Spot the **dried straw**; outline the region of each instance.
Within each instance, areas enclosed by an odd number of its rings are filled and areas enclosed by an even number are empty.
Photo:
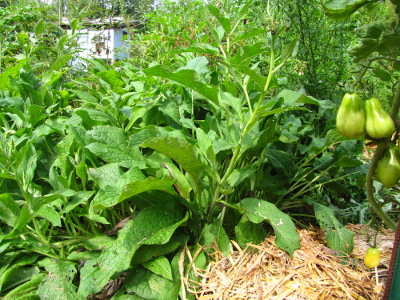
[[[274,245],[274,237],[267,238],[261,245],[249,245],[243,250],[236,242],[231,242],[231,255],[225,257],[217,248],[212,254],[212,261],[208,269],[201,272],[197,269],[196,274],[202,277],[195,292],[191,281],[191,290],[198,299],[263,299],[278,300],[289,299],[293,300],[314,299],[318,300],[329,299],[354,299],[361,300],[380,299],[383,291],[383,282],[377,286],[372,276],[362,264],[362,260],[355,258],[346,259],[353,264],[343,264],[343,260],[334,255],[330,249],[323,245],[320,231],[312,230],[300,230],[299,234],[301,242],[301,248],[295,251],[293,258]]]

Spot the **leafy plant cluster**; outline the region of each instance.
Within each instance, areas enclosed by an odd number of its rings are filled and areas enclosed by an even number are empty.
[[[288,85],[302,87],[308,94],[321,99],[340,99],[343,95],[343,90],[346,86],[346,82],[351,78],[351,71],[352,63],[347,49],[349,44],[353,43],[357,39],[354,30],[361,22],[357,19],[335,20],[325,17],[325,13],[320,4],[320,0],[303,0],[299,1],[282,1],[278,6],[277,10],[281,18],[287,22],[287,36],[295,36],[299,38],[299,49],[295,63],[286,66]]]
[[[391,4],[386,5],[386,10],[392,13],[384,22],[379,18],[367,26],[361,28],[360,33],[361,38],[359,43],[350,50],[356,62],[361,62],[361,70],[358,79],[354,84],[354,88],[361,88],[366,91],[368,84],[364,84],[371,76],[385,83],[389,102],[387,106],[391,106],[390,112],[390,116],[393,121],[398,123],[399,110],[400,104],[400,89],[398,67],[400,52],[399,42],[400,38],[400,2],[396,0],[390,0]],[[395,134],[386,138],[371,139],[378,145],[372,159],[366,179],[366,187],[368,200],[371,207],[376,214],[390,229],[396,230],[395,220],[399,217],[396,214],[392,217],[387,214],[388,208],[392,207],[398,210],[398,202],[395,197],[384,200],[381,195],[377,195],[379,190],[374,187],[374,180],[377,174],[379,161],[383,159],[383,155],[387,149],[397,143],[398,135],[398,126],[397,124]],[[360,1],[356,3],[346,1],[344,2],[334,0],[323,2],[324,10],[333,18],[347,18],[362,8],[377,11],[378,4],[376,2]],[[378,98],[383,95],[377,95]]]
[[[33,4],[25,5],[12,5],[0,10],[0,27],[2,31],[0,38],[0,87],[5,90],[10,88],[9,79],[11,77],[15,78],[21,68],[25,65],[27,65],[38,74],[51,71],[63,72],[62,68],[68,60],[70,60],[77,48],[75,31],[78,25],[77,22],[71,24],[74,30],[71,35],[67,35],[64,30],[54,23],[52,19],[47,17],[45,10]]]
[[[357,38],[350,46],[348,51],[356,64],[354,73],[352,80],[352,86],[348,86],[349,90],[358,91],[362,91],[367,98],[375,97],[381,100],[388,111],[391,109],[391,104],[395,96],[400,76],[399,71],[399,49],[398,45],[399,35],[398,4],[396,1],[387,1],[384,3],[360,1],[353,5],[347,1],[340,6],[334,1],[326,1],[324,5],[325,11],[329,16],[340,21],[344,18],[356,18],[361,21],[355,29]]]
[[[234,239],[241,245],[261,242],[270,233],[275,233],[275,244],[291,255],[300,245],[295,226],[317,221],[327,234],[328,246],[348,254],[352,249],[352,232],[343,227],[326,204],[337,198],[350,196],[343,179],[351,177],[353,181],[365,175],[368,166],[357,157],[363,147],[362,141],[342,138],[332,124],[336,108],[332,101],[316,99],[302,92],[283,88],[281,69],[295,57],[298,41],[285,39],[286,25],[276,20],[272,7],[250,2],[239,5],[194,3],[184,9],[206,11],[211,21],[194,28],[195,21],[160,12],[155,22],[163,31],[148,27],[147,35],[140,36],[145,43],[136,45],[138,53],[146,53],[146,58],[120,62],[118,68],[94,59],[87,60],[87,72],[79,76],[69,64],[76,50],[57,43],[52,49],[39,48],[50,53],[57,49],[62,50],[53,63],[38,69],[36,52],[27,52],[26,60],[13,75],[7,75],[9,82],[0,92],[0,249],[1,256],[0,291],[4,299],[85,299],[89,297],[120,299],[162,299],[193,298],[182,285],[181,278],[196,281],[196,268],[206,268],[209,246],[217,246],[227,255],[230,250],[229,240]],[[174,24],[185,23],[193,29],[179,39],[180,33]],[[252,25],[245,21],[255,11],[265,18]],[[41,36],[44,32],[35,29],[33,37]]]

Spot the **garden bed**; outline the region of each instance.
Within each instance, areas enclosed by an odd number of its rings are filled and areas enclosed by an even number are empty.
[[[250,245],[243,249],[236,242],[231,242],[231,254],[226,257],[217,249],[213,252],[213,261],[205,271],[199,273],[203,279],[199,282],[196,294],[199,299],[332,299],[381,299],[383,293],[394,237],[393,230],[378,234],[377,240],[381,253],[381,263],[378,269],[378,284],[376,280],[375,271],[367,269],[363,264],[363,257],[368,245],[366,241],[365,226],[361,225],[352,225],[348,228],[355,232],[355,247],[350,257],[344,259],[336,257],[334,251],[325,246],[325,233],[314,228],[299,231],[301,242],[301,248],[295,252],[293,258],[274,245],[274,237],[270,237],[259,245]]]

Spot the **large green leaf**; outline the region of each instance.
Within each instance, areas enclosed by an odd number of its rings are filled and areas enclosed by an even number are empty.
[[[209,162],[213,165],[215,162],[216,156],[213,150],[212,144],[212,140],[209,135],[204,132],[201,128],[197,128],[196,131],[196,136],[198,144],[198,148]]]
[[[199,242],[202,246],[212,246],[217,245],[220,250],[225,256],[229,255],[230,251],[230,243],[229,238],[221,224],[222,223],[218,220],[210,224],[206,224],[203,228],[202,235],[202,237]]]
[[[265,34],[265,30],[260,28],[250,28],[244,32],[237,35],[233,40],[235,43],[240,41],[244,40],[260,35]],[[250,3],[250,2],[251,1],[247,2]]]
[[[58,299],[73,300],[78,299],[76,292],[76,286],[72,282],[74,279],[76,272],[76,270],[73,264],[68,262],[62,261],[58,261],[51,259],[46,259],[40,262],[40,264],[45,267],[48,274],[43,283],[39,286],[38,293],[40,299]]]
[[[374,24],[367,27],[366,32],[362,34],[360,41],[361,43],[353,47],[348,52],[355,57],[355,62],[358,62],[369,57],[375,52],[376,52],[382,56],[387,56],[394,57],[400,55],[400,34],[396,33],[388,35],[384,35],[386,28],[381,24]],[[380,74],[375,74],[379,77],[385,76],[384,77],[385,80],[390,80],[390,75],[387,74],[383,75],[381,70]],[[376,70],[373,72],[376,73]]]
[[[322,0],[321,3],[327,16],[328,16],[334,19],[341,19],[349,17],[361,7],[369,3],[378,1],[374,0],[331,0],[325,1],[327,0]]]
[[[68,201],[64,204],[63,209],[60,214],[64,214],[68,213],[81,204],[86,203],[87,203],[89,199],[93,196],[94,192],[95,191],[79,191]]]
[[[162,245],[144,245],[139,248],[135,253],[132,259],[132,264],[142,264],[153,259],[155,257],[163,256],[171,253],[175,251],[178,247],[183,245],[187,243],[189,238],[190,237],[183,233],[175,233],[168,242]]]
[[[88,171],[91,178],[95,181],[98,186],[102,189],[108,186],[122,187],[127,184],[138,181],[146,179],[145,175],[137,168],[130,168],[128,171],[124,172],[118,163],[112,163],[96,168],[90,168]]]
[[[260,91],[264,88],[267,80],[267,77],[261,76],[258,71],[248,67],[247,66],[239,65],[238,68],[239,68],[241,73],[249,76],[249,78],[257,84]]]
[[[100,220],[96,217],[96,213],[100,210],[114,206],[119,203],[129,198],[147,191],[162,191],[173,195],[177,194],[173,187],[174,181],[166,177],[160,179],[151,177],[145,179],[129,183],[122,186],[114,186],[108,185],[102,188],[97,194],[93,200],[90,204],[89,213],[89,217],[93,219]]]
[[[57,58],[55,62],[51,65],[51,69],[56,71],[60,69],[65,66],[68,61],[73,58],[72,54],[68,53]]]
[[[167,279],[172,281],[173,280],[171,266],[167,258],[163,256],[159,256],[150,261],[143,263],[143,266],[150,271]]]
[[[45,274],[41,273],[33,275],[27,282],[26,282],[19,285],[15,288],[8,292],[3,299],[6,300],[21,299],[25,299],[22,297],[27,295],[26,294],[33,290],[34,290],[35,295],[37,293],[36,288],[43,280],[45,276]]]
[[[4,291],[9,289],[29,280],[33,276],[39,272],[39,268],[35,266],[33,268],[32,265],[38,258],[40,256],[37,254],[23,255],[25,254],[20,255],[18,252],[14,254],[12,253],[3,253],[4,255],[1,261],[0,274],[0,290]]]
[[[34,176],[35,170],[37,166],[38,155],[35,148],[32,144],[29,143],[23,147],[18,154],[17,163],[17,175],[20,180],[24,185],[26,189],[32,183]]]
[[[237,169],[233,170],[229,177],[228,176],[227,183],[231,186],[229,187],[234,187],[238,185],[250,177],[257,172],[257,169],[249,167],[248,168],[242,169]]]
[[[15,287],[17,287],[21,284],[30,280],[33,276],[37,275],[40,271],[38,267],[36,266],[26,266],[16,267],[12,266],[11,268],[7,269],[7,271],[1,276],[2,286],[1,288],[3,292],[4,291],[9,290]]]
[[[298,110],[307,111],[309,112],[309,109],[301,107],[296,106],[292,107],[282,107],[274,109],[271,109],[271,107],[267,105],[263,106],[261,106],[259,110],[257,112],[257,117],[254,122],[249,124],[249,127],[254,125],[259,119],[268,116],[275,115],[290,111],[294,111]]]
[[[221,106],[223,105],[227,107],[231,107],[235,112],[234,116],[238,116],[238,120],[241,120],[242,118],[242,100],[232,95],[231,93],[225,92],[220,91],[219,95],[219,99]]]
[[[150,177],[142,181],[138,181],[123,186],[122,193],[118,199],[118,203],[133,196],[148,191],[155,190],[159,191],[163,191],[172,195],[176,195],[176,191],[174,190],[173,185],[174,181],[166,177],[164,177],[161,179]]]
[[[41,35],[44,31],[46,27],[45,19],[44,21],[43,19],[39,21],[34,28],[34,32],[37,37]]]
[[[19,74],[21,68],[23,68],[26,63],[27,59],[23,59],[17,64],[12,66],[8,65],[6,69],[0,74],[0,90],[11,90],[12,87],[11,78],[17,78]],[[8,100],[14,101],[18,99],[10,99],[4,98],[6,99],[0,99],[0,107],[4,106],[4,102]]]
[[[172,72],[163,66],[155,66],[144,70],[144,74],[151,76],[157,76],[168,79],[172,80],[182,85],[195,91],[199,94],[203,96],[215,104],[219,103],[218,102],[218,89],[214,87],[210,86],[205,83],[201,82],[201,78],[200,74],[193,70],[187,69],[183,69],[176,72]]]
[[[212,5],[208,5],[208,8],[212,14],[213,14],[220,24],[224,29],[224,31],[228,34],[230,34],[231,28],[231,23],[229,19],[225,17],[221,14],[222,10]]]
[[[264,241],[267,235],[261,223],[254,223],[250,221],[247,215],[243,215],[239,223],[235,227],[235,235],[238,242],[241,247],[245,247],[248,243],[255,244],[259,244]]]
[[[35,214],[50,221],[54,227],[55,226],[61,227],[61,218],[60,216],[53,206],[49,204],[44,204],[39,208]]]
[[[291,108],[293,108],[293,106],[303,106],[306,104],[310,104],[327,109],[331,109],[336,108],[336,106],[332,101],[328,100],[319,100],[311,96],[307,95],[300,91],[287,90],[283,90],[277,95],[276,99],[280,99],[282,98],[284,102],[286,107]]]
[[[204,75],[208,73],[209,73],[208,65],[208,61],[206,57],[204,56],[199,56],[201,57],[196,57],[192,59],[189,60],[184,67],[183,67],[178,70],[182,70],[186,69],[189,70],[193,70],[197,72],[199,74]]]
[[[354,232],[348,229],[341,225],[334,215],[333,211],[329,207],[313,202],[313,205],[316,219],[320,225],[321,229],[326,231],[327,239],[327,244],[330,248],[346,254],[350,255],[354,247]]]
[[[146,269],[139,267],[132,271],[127,277],[124,286],[130,294],[134,294],[140,297],[139,299],[158,299],[163,300],[178,299],[181,283],[178,263],[180,255],[178,253],[173,259],[171,263],[165,258],[161,257],[161,260],[156,258],[157,262],[162,260],[163,268],[155,267],[149,268],[146,264]],[[171,278],[169,279],[165,277],[165,272],[170,273]],[[163,274],[159,274],[161,269]]]
[[[123,80],[122,81],[121,76],[119,72],[115,70],[108,70],[106,71],[101,71],[96,74],[97,75],[102,79],[109,84],[112,89],[116,92],[123,92],[123,90],[122,88],[125,84]]]
[[[99,125],[101,126],[96,126],[91,130],[87,132],[89,143],[86,147],[88,149],[94,154],[109,163],[118,163],[122,166],[128,168],[136,167],[145,168],[145,163],[143,157],[138,149],[128,147],[126,137],[123,129],[116,127]]]
[[[286,214],[281,211],[273,204],[266,201],[254,198],[245,198],[240,203],[240,207],[243,208],[249,220],[254,223],[260,223],[263,221],[267,221],[273,228],[276,236],[275,240],[275,244],[282,249],[288,252],[292,257],[294,250],[300,248],[300,241],[294,224],[291,218]]]
[[[238,65],[244,65],[242,64],[248,65],[248,60],[260,55],[264,55],[270,52],[270,48],[264,43],[266,42],[260,42],[252,45],[244,46],[240,48],[239,48],[235,55],[231,58],[231,62]]]
[[[111,125],[119,126],[118,125],[117,121],[104,111],[99,110],[95,109],[91,109],[87,107],[83,108],[79,108],[74,110],[74,114],[78,115],[82,120],[84,125],[90,127],[98,125],[108,125],[113,124]]]
[[[284,151],[273,149],[266,149],[265,152],[265,156],[268,157],[269,161],[276,170],[278,170],[279,174],[288,175],[296,173],[297,169],[297,167],[294,160],[293,155],[288,153]]]
[[[78,292],[79,296],[85,298],[89,295],[99,292],[108,282],[113,276],[121,273],[129,268],[134,254],[141,245],[150,245],[163,244],[167,243],[178,226],[187,220],[188,214],[183,219],[181,214],[175,211],[173,212],[166,209],[162,206],[149,206],[140,212],[137,217],[129,221],[125,224],[124,228],[120,230],[117,240],[113,241],[106,245],[103,251],[98,259],[87,261],[81,271],[80,277],[81,281]]]
[[[13,226],[17,220],[20,214],[20,208],[19,206],[10,195],[6,194],[0,194],[0,220],[12,227]]]
[[[12,231],[8,233],[6,237],[9,238],[11,238],[18,234],[20,230],[22,230],[29,221],[31,220],[32,216],[31,210],[29,209],[27,204],[26,204],[21,207],[21,211],[18,218],[15,223]]]
[[[216,55],[219,51],[220,50],[216,47],[212,46],[208,44],[200,43],[195,43],[186,48],[174,50],[173,52],[190,52],[204,54],[212,55]]]
[[[155,150],[169,157],[175,161],[192,177],[197,185],[199,180],[200,179],[205,168],[205,166],[198,158],[197,148],[196,148],[191,144],[181,139],[173,137],[163,137],[159,138],[151,138],[146,140],[142,145],[142,147],[147,147]]]
[[[336,144],[349,140],[354,140],[349,138],[344,137],[340,134],[336,128],[328,131],[326,135],[326,139],[325,148],[328,148]],[[359,139],[363,139],[365,138],[361,138]]]
[[[73,89],[75,90],[71,90],[84,102],[93,103],[98,103],[98,98],[91,94],[84,91],[78,90],[80,89]]]

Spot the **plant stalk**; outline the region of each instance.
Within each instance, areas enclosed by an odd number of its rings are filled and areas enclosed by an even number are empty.
[[[246,135],[250,130],[256,118],[266,93],[270,85],[273,75],[276,70],[274,67],[275,60],[274,45],[275,41],[273,35],[271,38],[271,49],[270,60],[269,73],[264,87],[257,104],[249,119],[244,127],[237,147],[235,147],[233,154],[228,167],[224,175],[218,185],[213,196],[212,202],[209,209],[208,220],[210,220],[214,209],[220,197],[220,193],[221,189],[226,182],[230,175],[233,171],[240,156],[241,152],[241,148],[240,146]],[[226,55],[224,52],[224,56],[226,60]]]
[[[372,209],[391,230],[396,230],[396,225],[382,209],[376,200],[374,194],[373,181],[373,177],[376,171],[379,161],[390,142],[390,137],[383,140],[379,143],[377,148],[371,161],[369,170],[368,171],[366,179],[366,186],[367,198],[370,205]],[[400,106],[400,84],[398,84],[395,97],[393,102],[390,117],[395,121],[396,121]]]

